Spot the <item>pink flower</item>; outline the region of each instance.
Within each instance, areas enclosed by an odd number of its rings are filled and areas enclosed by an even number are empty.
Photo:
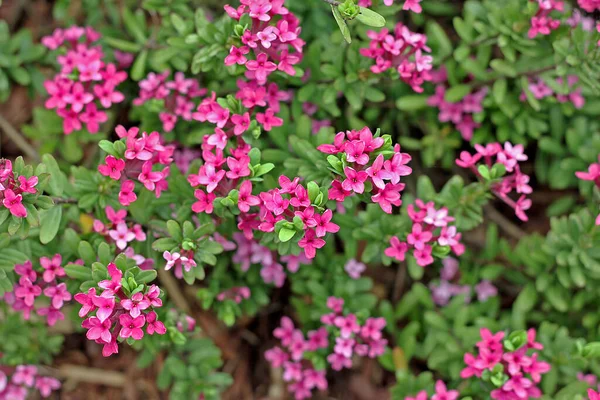
[[[226,66],[230,66],[236,64],[243,65],[247,62],[247,58],[244,55],[249,53],[250,49],[246,46],[242,46],[238,48],[235,46],[231,46],[229,55],[226,57],[224,62]]]
[[[152,335],[155,333],[162,335],[166,333],[166,327],[162,322],[158,320],[157,314],[153,310],[146,315],[146,324],[147,322],[146,330],[148,334]]]
[[[19,218],[23,218],[27,216],[27,211],[22,203],[22,195],[20,194],[16,195],[11,189],[6,189],[3,193],[4,195],[3,204],[10,212],[14,216]]]
[[[298,243],[299,247],[303,249],[305,254],[307,258],[312,259],[316,256],[316,249],[322,248],[326,243],[324,240],[317,237],[313,229],[305,230],[305,235]]]
[[[112,323],[110,319],[101,320],[96,317],[90,317],[82,323],[82,327],[88,329],[86,336],[89,340],[99,341],[105,343],[110,343],[112,338],[110,330]]]
[[[351,337],[352,333],[358,333],[360,330],[360,326],[358,325],[356,315],[350,314],[345,317],[339,316],[334,319],[334,323],[336,327],[340,328],[340,333],[341,337],[346,339]]]
[[[98,170],[103,176],[107,176],[115,180],[119,180],[121,176],[121,172],[125,169],[125,161],[121,159],[117,159],[110,155],[105,158],[105,164],[98,165]]]
[[[334,233],[338,232],[340,228],[337,224],[330,222],[332,218],[332,211],[328,209],[322,214],[324,215],[315,214],[314,221],[315,219],[315,231],[318,238],[324,236],[328,233]]]
[[[528,210],[531,206],[533,204],[531,200],[526,198],[523,194],[518,200],[515,205],[515,212],[518,218],[522,220],[523,221],[528,221],[528,218],[524,211]]]
[[[354,259],[351,259],[345,264],[344,269],[352,279],[359,279],[361,275],[365,270],[366,269],[366,265],[365,264]]]
[[[279,347],[275,347],[270,349],[265,352],[265,359],[270,362],[273,367],[278,368],[284,365],[289,359],[289,355],[283,350]]]
[[[263,115],[263,113],[256,113],[256,120],[261,124],[262,124],[265,131],[271,131],[272,127],[283,126],[283,121],[281,118],[274,116],[274,109],[268,108]]]
[[[368,154],[364,153],[365,149],[365,143],[362,141],[355,140],[357,141],[352,141],[347,143],[345,147],[345,152],[347,156],[347,161],[356,163],[360,165],[364,165],[368,163],[369,159]]]
[[[71,294],[67,290],[66,283],[62,282],[56,286],[50,286],[45,288],[43,292],[45,296],[49,297],[51,299],[51,303],[54,308],[59,309],[63,306],[63,302],[71,300]]]
[[[19,185],[19,189],[24,193],[28,193],[35,194],[36,192],[35,186],[38,184],[38,178],[37,176],[33,176],[29,178],[27,178],[24,176],[20,176],[18,177]]]
[[[163,173],[159,172],[152,172],[153,165],[150,161],[146,161],[142,166],[142,171],[138,176],[138,180],[145,186],[147,190],[153,191],[156,187],[156,183],[163,179]]]
[[[93,304],[98,308],[96,312],[96,317],[102,322],[106,321],[112,314],[115,306],[115,301],[114,297],[95,296],[92,300]]]
[[[261,204],[260,199],[256,196],[252,196],[252,184],[249,180],[243,182],[240,187],[239,191],[238,200],[238,208],[243,212],[248,212],[251,206],[257,206]]]
[[[275,329],[273,332],[274,336],[280,340],[283,346],[289,346],[292,341],[295,329],[294,325],[292,321],[289,317],[282,317],[280,327]]]
[[[421,0],[406,0],[402,8],[404,10],[408,10],[412,11],[416,13],[420,13],[422,12],[422,8],[420,4],[419,4]]]
[[[123,250],[127,247],[127,243],[133,241],[137,235],[131,231],[129,229],[125,223],[120,223],[116,225],[116,229],[109,230],[109,235],[115,242],[115,243],[119,249]]]
[[[66,103],[71,105],[72,110],[76,113],[80,113],[85,105],[93,101],[94,97],[91,93],[86,93],[82,83],[76,82],[71,89],[70,93],[65,95],[64,99]]]
[[[342,183],[342,189],[349,191],[354,191],[355,193],[362,194],[364,191],[364,182],[368,179],[368,174],[364,171],[357,171],[350,167],[345,167],[344,171],[346,178]]]
[[[135,183],[130,180],[122,182],[120,191],[118,197],[119,197],[119,201],[123,206],[127,206],[136,201],[137,197],[134,191],[135,187]]]
[[[335,353],[331,353],[327,358],[327,360],[331,365],[332,369],[339,371],[345,368],[351,368],[352,366],[352,360],[349,358],[343,356],[343,355]]]
[[[123,314],[119,316],[119,321],[122,327],[119,334],[120,337],[125,339],[131,337],[136,340],[139,340],[143,338],[144,334],[143,330],[141,328],[145,325],[146,320],[144,315],[140,315],[137,317],[133,318],[128,314]]]
[[[426,244],[432,237],[432,233],[428,231],[423,231],[423,228],[421,224],[414,224],[412,228],[412,232],[407,236],[407,242],[412,245],[418,250],[423,250]]]
[[[141,311],[146,309],[151,306],[149,302],[142,293],[138,292],[133,295],[130,299],[124,299],[120,302],[124,309],[129,311],[131,317],[136,318],[141,314]]]
[[[231,121],[234,125],[234,135],[238,136],[246,132],[249,127],[250,123],[250,116],[248,112],[247,112],[242,115],[235,114],[231,116]]]
[[[391,246],[385,249],[384,254],[389,257],[396,259],[398,261],[404,261],[406,253],[408,250],[408,246],[406,242],[401,242],[397,236],[393,236],[390,240],[390,244]]]
[[[61,267],[62,257],[60,254],[56,254],[50,259],[46,257],[40,257],[40,264],[44,270],[43,276],[43,280],[48,283],[52,281],[58,277],[63,277],[66,275],[64,269]]]
[[[45,398],[49,397],[52,391],[59,389],[61,385],[60,381],[54,378],[50,377],[38,377],[36,381],[35,386],[39,391],[41,395]]]
[[[211,193],[205,194],[201,189],[196,189],[194,192],[194,196],[198,201],[192,205],[192,210],[197,213],[206,212],[204,213],[211,214],[213,211],[213,202],[216,197],[215,193]]]
[[[93,298],[96,297],[96,292],[94,287],[89,289],[87,294],[83,293],[77,293],[74,297],[75,301],[76,301],[82,305],[81,309],[79,311],[78,316],[82,317],[86,316],[89,312],[94,311],[96,308],[93,301]]]
[[[18,285],[16,285],[14,291],[15,297],[23,299],[24,303],[29,307],[32,307],[35,301],[35,298],[41,295],[42,291],[41,287],[32,283],[28,278],[22,277],[19,281]]]
[[[231,157],[227,157],[227,164],[230,170],[231,171],[227,171],[226,176],[231,179],[237,179],[237,178],[249,176],[251,172],[248,166],[250,161],[249,157],[243,155],[239,160],[235,158]]]
[[[266,53],[260,53],[255,60],[251,60],[246,63],[246,67],[248,70],[253,72],[259,84],[264,84],[268,75],[277,69],[277,65],[269,60],[268,62],[268,57]]]
[[[592,389],[588,389],[588,394],[589,400],[600,400],[600,393],[595,391]]]
[[[438,380],[435,385],[436,393],[432,396],[431,400],[456,400],[459,396],[459,392],[455,390],[447,391],[446,386],[442,380]]]

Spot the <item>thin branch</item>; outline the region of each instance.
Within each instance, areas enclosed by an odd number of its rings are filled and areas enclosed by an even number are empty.
[[[322,0],[325,2],[333,6],[339,6],[341,3],[335,0]]]
[[[70,379],[77,382],[81,382],[92,383],[116,387],[121,387],[126,386],[128,378],[123,374],[115,371],[104,370],[106,369],[89,368],[78,365],[61,365],[56,372],[58,376],[64,379]]]
[[[36,149],[27,142],[23,137],[4,117],[0,115],[0,129],[2,129],[17,147],[19,147],[29,158],[33,159],[37,162],[40,162],[40,157]]]
[[[503,230],[514,238],[519,240],[528,234],[508,219],[493,207],[488,205],[483,208],[485,213],[489,218],[489,219],[498,224]]]
[[[178,308],[179,310],[184,312],[187,314],[191,314],[191,308],[188,303],[182,291],[178,286],[177,281],[172,277],[170,273],[162,269],[158,269],[158,277],[161,283],[166,289],[166,291]]]

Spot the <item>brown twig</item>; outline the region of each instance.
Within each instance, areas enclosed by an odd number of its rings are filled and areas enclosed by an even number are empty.
[[[28,157],[38,162],[40,161],[40,157],[36,149],[31,145],[23,137],[4,117],[0,115],[0,127],[18,148],[22,150]]]
[[[166,289],[166,291],[181,312],[182,311],[186,313],[186,314],[190,314],[191,308],[181,290],[178,286],[177,281],[172,277],[170,273],[162,269],[158,269],[158,277],[161,283]]]
[[[127,381],[127,377],[123,374],[119,372],[103,369],[89,368],[79,365],[61,365],[56,372],[56,373],[60,378],[73,380],[79,382],[84,382],[116,387],[122,387],[126,385]]]
[[[514,238],[519,240],[528,234],[525,232],[512,222],[499,212],[492,206],[486,205],[484,208],[485,215],[489,216],[489,219],[498,224],[503,230]]]

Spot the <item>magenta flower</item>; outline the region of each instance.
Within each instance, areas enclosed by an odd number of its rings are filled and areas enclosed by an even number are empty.
[[[347,143],[345,147],[345,152],[347,157],[347,161],[356,163],[360,165],[366,165],[369,160],[368,154],[364,153],[365,149],[365,142],[356,140]]]
[[[232,46],[230,49],[229,55],[225,58],[224,62],[226,66],[230,66],[236,64],[243,65],[247,62],[247,58],[244,55],[248,54],[250,50],[247,46],[235,47],[237,46]]]
[[[27,216],[27,211],[22,203],[22,195],[20,194],[16,195],[11,189],[6,189],[3,193],[4,195],[3,204],[10,212],[14,216],[19,218],[23,218]]]
[[[119,180],[121,177],[121,173],[125,167],[125,161],[121,159],[117,159],[109,154],[105,159],[105,164],[101,164],[98,166],[98,170],[103,176],[107,176],[115,180]]]
[[[413,245],[416,250],[423,250],[426,244],[433,237],[432,233],[428,231],[424,231],[421,224],[414,224],[412,228],[412,232],[407,236],[407,243]]]
[[[442,380],[438,380],[435,385],[436,392],[431,398],[431,400],[457,400],[459,396],[459,391],[453,390],[447,391],[446,386]]]
[[[136,201],[137,200],[137,196],[134,191],[135,187],[135,182],[130,180],[122,182],[120,190],[118,197],[119,197],[119,201],[123,206],[127,206]]]
[[[119,249],[124,250],[127,246],[128,243],[134,240],[136,235],[131,231],[129,229],[125,223],[120,223],[115,227],[117,229],[109,230],[108,235],[112,238]]]
[[[24,193],[29,193],[34,194],[38,191],[34,188],[38,183],[38,178],[37,176],[33,176],[29,178],[27,178],[24,176],[20,176],[18,177],[19,185],[19,189]]]
[[[24,385],[29,387],[33,387],[35,380],[37,376],[37,367],[30,365],[18,365],[16,369],[12,376],[12,383],[19,385]]]
[[[94,305],[98,308],[96,312],[96,316],[100,322],[104,322],[112,315],[115,305],[115,297],[106,297],[102,295],[93,297],[92,301]]]
[[[48,283],[59,277],[63,277],[67,275],[62,267],[61,268],[62,257],[60,254],[56,254],[50,259],[46,257],[40,257],[40,263],[44,271],[43,276],[43,280]]]
[[[79,311],[78,316],[82,317],[86,316],[89,312],[94,311],[96,308],[93,301],[93,298],[96,297],[96,291],[93,287],[88,290],[88,293],[77,293],[74,297],[75,301],[76,301],[82,305],[81,309]]]
[[[45,296],[49,297],[51,299],[51,303],[54,308],[59,309],[63,306],[64,301],[68,301],[71,300],[71,294],[67,290],[66,285],[67,284],[63,282],[55,286],[50,286],[45,288],[43,292]]]
[[[257,206],[261,204],[260,199],[256,196],[252,195],[252,182],[248,180],[243,182],[240,187],[239,191],[238,200],[238,208],[243,212],[248,212],[251,206]]]
[[[97,341],[103,343],[110,343],[112,338],[110,330],[112,323],[110,319],[106,319],[102,321],[96,317],[91,317],[82,322],[82,327],[88,329],[86,336],[89,340]]]
[[[147,325],[146,327],[146,331],[149,335],[153,335],[155,333],[162,335],[166,333],[166,327],[162,322],[158,320],[157,314],[153,310],[146,315],[146,321]]]
[[[266,53],[260,53],[256,58],[256,60],[251,60],[246,63],[246,68],[253,73],[259,84],[266,82],[267,76],[271,73],[277,69],[277,65],[274,63],[268,60],[268,57]]]
[[[60,388],[61,384],[59,380],[51,377],[42,377],[37,377],[35,384],[36,389],[38,389],[42,397],[46,398],[50,396],[52,392]]]
[[[35,298],[41,295],[42,291],[41,287],[32,283],[32,281],[27,278],[23,277],[19,280],[19,284],[15,286],[14,293],[17,298],[22,298],[26,306],[32,307],[35,301]]]
[[[397,236],[393,236],[390,240],[390,244],[391,246],[385,249],[384,254],[389,257],[396,259],[398,261],[404,261],[408,247],[407,243],[401,242]]]
[[[358,325],[356,315],[350,313],[347,317],[339,316],[334,319],[334,325],[340,329],[340,333],[342,338],[350,338],[353,333],[358,333],[360,330],[360,326]]]
[[[364,171],[357,171],[350,167],[345,167],[344,171],[346,178],[342,183],[342,188],[347,191],[352,191],[361,195],[364,191],[364,182],[368,179],[368,174]]]
[[[197,213],[206,212],[204,213],[211,214],[213,211],[213,202],[216,197],[215,193],[205,193],[199,189],[194,190],[194,196],[198,201],[192,204],[192,210]]]
[[[129,314],[123,314],[119,316],[119,321],[122,326],[119,335],[120,337],[125,339],[131,337],[136,340],[139,340],[143,338],[144,334],[143,330],[141,328],[145,325],[146,320],[144,315],[140,315],[136,318],[132,318]]]
[[[142,293],[138,292],[133,295],[130,299],[125,299],[121,300],[120,304],[122,305],[124,309],[129,311],[131,317],[136,318],[140,315],[142,311],[150,307],[150,302],[146,299]]]
[[[322,248],[326,243],[324,240],[317,237],[313,229],[307,229],[304,236],[298,243],[300,248],[304,249],[304,253],[308,259],[313,259],[316,254],[316,250]]]
[[[332,211],[328,209],[321,215],[315,214],[314,218],[315,222],[315,230],[317,237],[322,237],[329,233],[334,233],[338,232],[340,228],[336,223],[330,222],[332,218]]]
[[[263,113],[256,113],[256,119],[258,123],[260,123],[265,131],[271,131],[273,127],[283,126],[283,120],[275,115],[274,109],[268,108],[263,115]]]

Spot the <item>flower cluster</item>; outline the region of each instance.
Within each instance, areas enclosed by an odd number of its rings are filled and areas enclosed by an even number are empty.
[[[305,43],[299,36],[301,31],[298,18],[283,6],[283,1],[277,0],[241,0],[241,5],[236,9],[227,4],[224,9],[230,17],[238,21],[245,15],[250,16],[252,23],[250,29],[245,29],[239,38],[241,42],[239,46],[232,45],[229,55],[224,60],[226,66],[238,64],[246,67],[246,75],[248,79],[256,80],[259,85],[265,85],[268,75],[278,70],[292,76],[297,75],[293,66],[301,61],[303,47]],[[249,55],[251,51],[255,59],[249,59]]]
[[[438,380],[435,385],[435,395],[431,396],[430,400],[457,400],[460,394],[457,390],[448,390],[444,382],[440,380]],[[405,397],[404,400],[428,400],[429,398],[426,391],[421,391],[414,397]]]
[[[183,274],[184,269],[187,273],[188,272],[198,265],[194,259],[195,253],[193,249],[182,249],[178,252],[163,251],[163,257],[166,262],[165,269],[167,271],[174,268],[174,272],[175,276],[179,279],[183,279],[184,275]]]
[[[564,5],[563,1],[557,0],[530,0],[538,3],[539,8],[535,15],[531,19],[531,26],[528,32],[528,37],[532,39],[539,35],[549,35],[554,30],[558,29],[561,23],[560,21],[551,17],[550,14],[555,10],[562,13],[564,10]]]
[[[537,99],[542,99],[550,97],[555,98],[558,102],[563,103],[571,102],[575,108],[582,108],[585,103],[585,99],[582,95],[582,87],[574,88],[578,81],[578,77],[575,75],[571,75],[567,77],[567,84],[570,92],[566,94],[555,93],[542,79],[536,78],[530,81],[528,87],[533,96]],[[557,84],[564,85],[564,80],[560,77],[556,79]],[[526,96],[524,92],[520,96],[520,101],[526,101]]]
[[[421,0],[405,0],[401,9],[411,11],[417,13],[422,13],[422,8],[420,4]],[[372,0],[358,0],[357,4],[362,7],[372,7]],[[392,6],[395,0],[383,0],[383,4],[387,6]]]
[[[435,303],[440,306],[446,305],[453,296],[465,295],[465,302],[469,303],[472,289],[470,285],[460,285],[451,282],[458,276],[458,260],[452,257],[448,257],[442,260],[443,266],[440,276],[441,279],[439,284],[430,283],[430,288],[432,293],[432,297]],[[477,301],[484,302],[489,298],[497,296],[498,292],[496,287],[489,280],[483,280],[475,286],[475,292],[477,296]]]
[[[64,320],[64,314],[60,311],[66,302],[70,301],[72,297],[68,290],[65,282],[59,282],[59,278],[64,278],[66,274],[62,266],[62,255],[56,254],[51,258],[45,257],[41,257],[39,261],[42,271],[35,271],[32,262],[29,260],[22,264],[15,264],[14,271],[19,277],[19,281],[15,284],[12,292],[8,292],[4,294],[4,301],[14,310],[20,312],[25,320],[29,320],[33,310],[40,316],[45,316],[48,326],[54,326],[58,320]],[[35,309],[34,305],[37,298],[43,295],[49,299],[49,305]]]
[[[363,324],[359,324],[358,317],[354,314],[344,314],[343,310],[344,300],[340,298],[329,297],[327,301],[327,307],[333,312],[323,315],[320,321],[334,331],[335,345],[332,353],[326,358],[332,368],[337,371],[352,367],[352,358],[353,354],[363,357],[376,358],[384,353],[387,340],[383,338],[383,330],[386,326],[386,322],[384,318],[367,318]]]
[[[311,397],[311,390],[315,388],[322,390],[326,389],[328,385],[325,376],[325,371],[315,371],[308,360],[303,360],[306,352],[315,352],[323,349],[330,349],[331,335],[335,340],[332,353],[327,356],[327,360],[333,369],[337,371],[352,367],[352,356],[356,354],[364,357],[375,358],[384,352],[387,340],[382,338],[382,331],[386,324],[384,318],[368,318],[363,325],[358,324],[357,315],[351,314],[343,315],[344,299],[330,297],[326,303],[332,312],[321,317],[321,321],[325,326],[313,331],[309,331],[306,339],[301,330],[296,329],[291,319],[287,317],[282,318],[280,327],[274,330],[274,336],[280,340],[282,347],[277,346],[265,352],[265,357],[273,367],[284,367],[283,379],[287,382],[291,382],[287,389],[299,400]]]
[[[480,169],[487,167],[488,169],[492,167],[495,159],[495,163],[503,165],[507,174],[498,182],[492,184],[491,189],[494,194],[508,205],[515,210],[516,216],[523,221],[527,221],[528,217],[525,213],[531,206],[531,200],[525,196],[532,193],[532,189],[529,183],[530,177],[522,172],[519,163],[528,159],[521,144],[513,146],[510,142],[505,142],[503,147],[498,143],[491,143],[485,146],[475,144],[476,154],[472,155],[466,151],[461,152],[459,159],[456,160],[456,164],[463,168],[471,169],[476,176],[481,177]],[[520,195],[517,201],[512,200],[509,196],[513,191]],[[484,164],[478,164],[483,159]]]
[[[422,85],[427,81],[431,81],[432,57],[423,53],[430,53],[431,49],[426,45],[427,41],[427,37],[422,34],[411,32],[403,23],[399,23],[394,27],[393,35],[386,27],[379,32],[368,31],[368,36],[371,40],[369,47],[360,49],[360,54],[364,56],[375,60],[375,65],[371,66],[371,71],[376,74],[380,74],[390,69],[397,71],[401,80],[410,85],[413,90],[419,93],[423,91]]]
[[[52,377],[39,375],[37,366],[31,365],[18,365],[12,373],[12,375],[8,376],[8,369],[4,368],[0,369],[0,399],[13,400],[24,400],[29,398],[29,390],[35,388],[43,398],[49,398],[52,392],[58,390],[61,386],[60,381]]]
[[[108,223],[103,223],[101,220],[95,219],[93,223],[93,227],[94,231],[104,236],[106,240],[112,240],[120,251],[126,250],[129,243],[135,240],[140,241],[146,241],[146,235],[140,224],[135,224],[130,227],[126,224],[127,210],[124,209],[116,211],[110,206],[107,206],[105,210],[108,221]]]
[[[0,159],[0,210],[5,207],[14,217],[21,218],[25,218],[28,214],[25,205],[23,204],[24,196],[28,197],[37,193],[36,185],[38,184],[38,177],[34,175],[30,177],[22,176],[16,176],[12,164],[10,160],[6,159]]]
[[[264,282],[273,284],[277,287],[282,287],[285,281],[286,275],[284,268],[280,262],[286,262],[288,271],[292,273],[297,272],[301,264],[310,264],[311,261],[303,254],[297,256],[293,255],[286,255],[277,260],[277,254],[266,247],[261,245],[253,239],[248,239],[243,233],[237,232],[233,234],[233,238],[237,246],[236,251],[232,258],[233,262],[238,263],[242,271],[246,273],[252,264],[261,264],[260,274]]]
[[[504,332],[493,334],[484,327],[480,332],[482,340],[476,344],[479,351],[476,356],[469,353],[465,354],[464,359],[467,366],[461,372],[461,377],[465,379],[474,376],[485,379],[489,379],[497,388],[491,392],[491,398],[497,400],[515,400],[541,397],[542,393],[537,385],[541,380],[541,376],[549,371],[551,367],[548,363],[538,360],[539,353],[534,350],[542,350],[544,345],[535,342],[536,332],[533,328],[526,332],[519,333],[513,338],[509,335],[503,346]],[[519,343],[515,347],[514,342]]]
[[[101,109],[107,110],[114,104],[124,101],[124,95],[116,90],[119,84],[127,79],[126,72],[119,70],[114,64],[105,62],[105,55],[100,47],[92,44],[100,39],[101,35],[90,27],[80,27],[74,26],[65,30],[56,29],[52,35],[43,38],[42,42],[47,48],[54,50],[66,44],[65,54],[57,56],[57,60],[61,67],[60,72],[50,80],[45,81],[44,85],[50,97],[45,104],[46,109],[56,109],[57,114],[63,119],[64,132],[68,135],[74,131],[82,129],[82,123],[86,124],[87,130],[91,133],[98,132],[100,124],[107,121],[107,113]]]
[[[82,327],[88,330],[86,336],[90,340],[103,345],[102,355],[107,357],[118,352],[117,338],[139,340],[144,336],[144,325],[147,334],[152,335],[156,333],[161,335],[166,333],[166,327],[158,318],[155,309],[161,307],[160,290],[156,285],[129,287],[129,283],[123,277],[123,272],[113,263],[109,263],[107,269],[108,279],[100,281],[97,286],[103,291],[98,294],[96,287],[89,288],[87,293],[78,293],[73,298],[82,305],[78,315],[82,318],[95,311],[95,316],[88,316],[82,323]]]
[[[271,364],[275,368],[284,367],[284,372],[283,377],[284,381],[289,382],[288,389],[295,397],[298,400],[310,398],[312,389],[326,390],[328,385],[326,378],[326,370],[318,371],[314,369],[308,361],[304,362],[302,360],[305,352],[325,349],[329,347],[328,333],[325,328],[308,332],[308,339],[305,338],[301,330],[295,328],[292,319],[283,316],[280,327],[274,330],[274,336],[280,340],[282,347],[277,346],[265,352],[265,357]]]
[[[600,0],[578,0],[578,4],[581,8],[590,13],[595,11],[596,10],[600,10]]]
[[[109,155],[105,157],[104,163],[97,166],[100,174],[121,183],[118,199],[123,206],[127,206],[136,201],[137,197],[135,190],[135,179],[149,191],[153,191],[158,199],[162,192],[168,189],[167,179],[170,172],[170,165],[173,161],[174,145],[164,144],[163,139],[158,132],[147,133],[143,132],[141,137],[137,137],[140,130],[136,127],[127,130],[119,124],[115,130],[118,136],[126,141],[125,153],[120,157]]]
[[[421,200],[417,198],[414,205],[410,204],[407,208],[408,214],[412,222],[412,230],[406,237],[405,241],[401,241],[397,236],[393,236],[390,240],[390,246],[385,251],[385,255],[400,261],[404,261],[407,252],[412,249],[417,264],[423,267],[433,263],[433,252],[434,246],[447,246],[458,256],[464,253],[464,245],[460,243],[462,234],[457,232],[456,227],[448,224],[455,219],[448,215],[448,209],[444,207],[436,210],[434,202],[425,203]]]
[[[386,160],[384,154],[377,150],[383,148],[386,139],[378,136],[374,137],[369,128],[365,127],[359,131],[340,132],[335,137],[334,144],[325,144],[318,146],[318,150],[324,153],[332,155],[342,154],[344,168],[340,171],[345,177],[344,181],[334,180],[332,186],[329,192],[329,199],[341,202],[347,197],[354,193],[359,194],[366,192],[372,192],[371,200],[379,205],[385,213],[392,214],[392,205],[397,206],[402,205],[401,192],[406,185],[399,181],[404,176],[412,174],[412,169],[406,165],[410,162],[411,158],[409,154],[400,152],[400,147],[397,143],[392,150],[386,153],[392,156]]]
[[[172,80],[167,80],[170,74],[169,70],[162,73],[149,73],[145,79],[140,81],[139,85],[140,91],[138,97],[133,100],[133,104],[139,106],[154,100],[162,101],[161,107],[164,111],[159,112],[159,118],[162,123],[164,132],[171,132],[175,127],[179,119],[186,121],[191,121],[196,104],[195,99],[205,95],[207,91],[199,87],[198,80],[189,78],[187,80],[182,72],[177,72]]]
[[[588,168],[587,172],[583,171],[579,171],[574,174],[580,179],[587,181],[592,181],[597,188],[600,188],[600,154],[598,157],[598,163],[592,163]],[[600,214],[596,217],[595,224],[600,226]]]
[[[473,115],[483,111],[483,107],[482,103],[488,92],[488,88],[484,87],[478,90],[468,94],[460,101],[452,103],[445,100],[446,91],[446,87],[442,85],[438,85],[435,90],[435,94],[430,97],[427,101],[428,106],[437,107],[439,111],[438,118],[440,122],[449,122],[453,123],[456,129],[460,132],[463,139],[468,140],[472,139],[474,129],[481,125],[473,120]]]
[[[242,300],[250,298],[251,292],[248,287],[244,286],[245,287],[233,287],[226,290],[222,292],[217,295],[217,301],[233,300],[237,304],[241,303]]]

